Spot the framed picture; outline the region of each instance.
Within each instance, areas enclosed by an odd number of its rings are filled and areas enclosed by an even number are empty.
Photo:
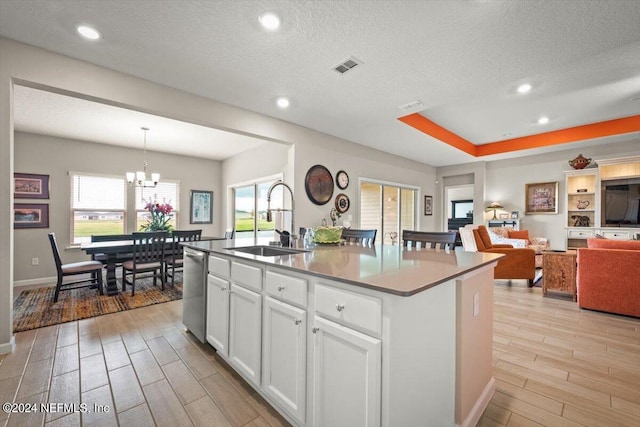
[[[500,215],[499,213],[499,218],[502,219],[509,219],[510,217],[511,216],[507,213],[501,213]]]
[[[512,211],[511,214],[511,219],[519,219],[519,211]]]
[[[19,173],[14,173],[14,198],[43,199],[49,199],[49,175],[43,175]]]
[[[37,228],[49,228],[49,204],[30,204],[16,203],[14,206],[14,229]]]
[[[525,214],[558,214],[558,182],[545,182],[543,183],[534,183],[525,185]]]
[[[190,224],[212,224],[213,191],[193,190],[192,189],[190,199]]]
[[[432,215],[433,213],[433,197],[431,196],[424,196],[424,214],[425,216]]]

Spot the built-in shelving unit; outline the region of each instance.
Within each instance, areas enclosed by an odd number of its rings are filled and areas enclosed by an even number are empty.
[[[565,210],[567,233],[567,249],[574,249],[586,246],[586,239],[595,237],[599,235],[607,238],[625,240],[634,239],[640,232],[640,225],[631,221],[621,221],[617,223],[612,223],[606,219],[607,196],[605,190],[609,183],[619,183],[622,179],[632,183],[640,179],[640,156],[602,160],[594,162],[596,166],[580,170],[566,171],[566,187]],[[633,196],[631,195],[628,203],[631,208]]]

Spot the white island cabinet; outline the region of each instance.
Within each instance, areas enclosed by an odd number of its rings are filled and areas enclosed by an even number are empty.
[[[492,368],[493,269],[499,257],[482,254],[388,247],[367,248],[358,246],[319,248],[312,253],[270,257],[236,254],[212,243],[194,242],[196,249],[210,250],[207,296],[207,340],[254,389],[294,426],[385,426],[474,426],[480,418],[495,390]]]

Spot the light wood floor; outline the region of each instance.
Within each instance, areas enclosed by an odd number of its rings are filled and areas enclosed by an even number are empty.
[[[14,426],[42,425],[53,426],[143,426],[150,425],[169,426],[196,425],[219,426],[279,426],[288,424],[206,346],[199,344],[183,331],[181,323],[181,300],[168,303],[16,334],[16,351],[0,357],[0,402],[88,403],[108,406],[111,411],[100,413],[0,414],[0,424]],[[572,301],[542,297],[540,289],[495,282],[494,363],[497,390],[479,426],[610,426],[640,426],[640,320],[580,310]]]

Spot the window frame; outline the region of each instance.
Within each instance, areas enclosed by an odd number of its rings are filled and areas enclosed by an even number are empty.
[[[254,213],[253,228],[253,238],[256,238],[259,231],[258,222],[258,204],[259,194],[258,187],[263,184],[280,180],[284,181],[283,174],[279,173],[280,174],[271,175],[230,185],[227,187],[230,189],[231,207],[232,226],[237,237],[238,233],[236,229],[236,190],[245,187],[253,187],[254,191],[253,209]],[[272,231],[270,230],[262,230],[265,231]],[[276,227],[274,223],[274,229]]]
[[[69,219],[70,229],[70,246],[80,246],[82,242],[75,243],[75,212],[94,212],[98,211],[103,212],[122,213],[123,221],[123,228],[121,234],[125,234],[127,229],[127,215],[128,209],[127,196],[127,183],[124,176],[89,172],[75,171],[68,171],[69,181],[69,203],[70,215]],[[123,191],[123,209],[94,209],[78,209],[74,207],[74,176],[87,177],[91,177],[115,179],[122,181]]]

